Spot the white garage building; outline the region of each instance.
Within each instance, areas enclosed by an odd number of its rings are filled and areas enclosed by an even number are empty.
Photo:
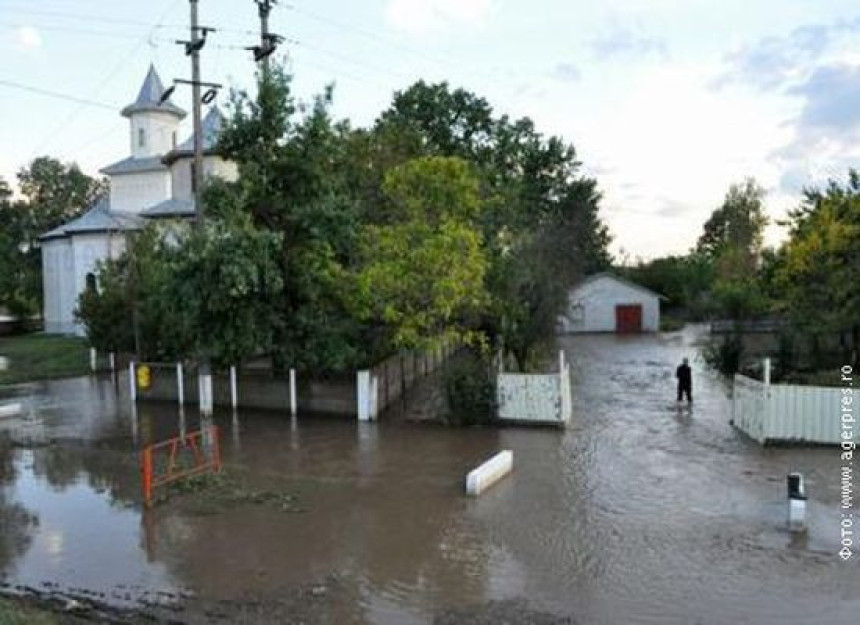
[[[565,333],[592,332],[611,332],[622,333],[655,332],[660,330],[660,300],[665,298],[657,293],[610,273],[600,273],[588,277],[573,288],[569,295],[567,312],[559,321],[560,330]]]

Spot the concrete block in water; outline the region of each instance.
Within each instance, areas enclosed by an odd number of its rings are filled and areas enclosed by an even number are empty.
[[[513,459],[513,455],[511,450],[504,450],[485,462],[475,469],[468,473],[466,480],[466,491],[468,495],[477,496],[479,495],[512,471]]]
[[[22,412],[22,405],[19,403],[13,403],[11,404],[0,405],[0,418],[5,417],[10,417],[18,415]]]

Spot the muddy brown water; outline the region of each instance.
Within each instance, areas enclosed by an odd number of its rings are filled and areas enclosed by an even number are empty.
[[[5,389],[25,403],[26,417],[0,424],[17,445],[0,454],[0,569],[5,584],[91,595],[109,603],[134,606],[183,596],[274,605],[299,585],[318,584],[306,622],[347,623],[429,623],[454,610],[466,621],[494,604],[515,623],[531,614],[571,617],[578,623],[857,623],[860,618],[860,566],[839,560],[838,453],[835,449],[760,448],[729,426],[730,407],[724,382],[706,373],[697,353],[697,330],[649,337],[583,336],[560,340],[573,365],[574,419],[567,431],[511,428],[461,430],[393,423],[367,424],[273,413],[218,414],[226,470],[243,474],[254,484],[295,494],[299,512],[245,504],[208,514],[189,514],[168,503],[144,513],[135,450],[142,444],[177,434],[180,425],[175,405],[142,403],[134,416],[124,395],[123,378],[116,389],[109,379],[76,379]],[[514,474],[477,500],[464,497],[464,473],[496,451],[507,448],[515,452]],[[809,534],[799,538],[785,531],[785,474],[795,469],[806,474],[809,495]],[[694,360],[694,407],[679,411],[674,402],[674,368],[683,355]],[[214,613],[190,611],[180,618],[205,623]],[[275,609],[255,621],[290,622]],[[190,410],[184,426],[192,430],[199,424]],[[504,612],[510,599],[527,612]]]

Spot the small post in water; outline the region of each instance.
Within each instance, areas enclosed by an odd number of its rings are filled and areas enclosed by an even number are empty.
[[[230,370],[230,379],[231,401],[231,405],[235,412],[238,405],[237,383],[236,372],[236,367],[231,365]]]
[[[295,417],[297,413],[297,400],[296,377],[296,372],[294,368],[290,368],[289,379],[290,406],[291,416]]]
[[[199,367],[198,373],[199,401],[200,412],[202,416],[211,416],[213,412],[212,379],[211,371],[207,363]]]
[[[109,356],[109,363],[110,371],[112,372],[116,371],[116,366],[115,353],[110,351]]]
[[[134,361],[130,361],[129,366],[129,380],[130,398],[132,402],[136,402],[137,397],[136,378],[136,369]]]
[[[176,363],[177,390],[177,396],[180,407],[184,406],[184,384],[183,367],[181,362]]]
[[[788,519],[789,531],[798,532],[807,531],[805,519],[806,505],[807,499],[803,475],[799,473],[794,472],[787,475],[788,507]]]
[[[90,366],[91,372],[96,373],[97,357],[97,353],[95,348],[91,347],[89,350]]]

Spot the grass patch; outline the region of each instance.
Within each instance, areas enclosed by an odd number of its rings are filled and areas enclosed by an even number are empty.
[[[86,375],[89,371],[89,356],[86,341],[80,338],[33,333],[25,335],[6,337],[0,337],[0,355],[9,360],[8,370],[0,371],[0,385],[48,379]]]
[[[49,610],[40,608],[25,599],[17,599],[0,597],[0,625],[54,625],[65,622],[81,622],[78,620],[70,621],[72,619],[62,620],[55,614]]]
[[[153,504],[158,505],[170,501],[191,514],[204,515],[213,514],[242,505],[259,505],[282,512],[301,512],[294,495],[283,491],[249,487],[230,475],[223,472],[215,475],[205,475],[176,481],[170,484],[155,498]]]

